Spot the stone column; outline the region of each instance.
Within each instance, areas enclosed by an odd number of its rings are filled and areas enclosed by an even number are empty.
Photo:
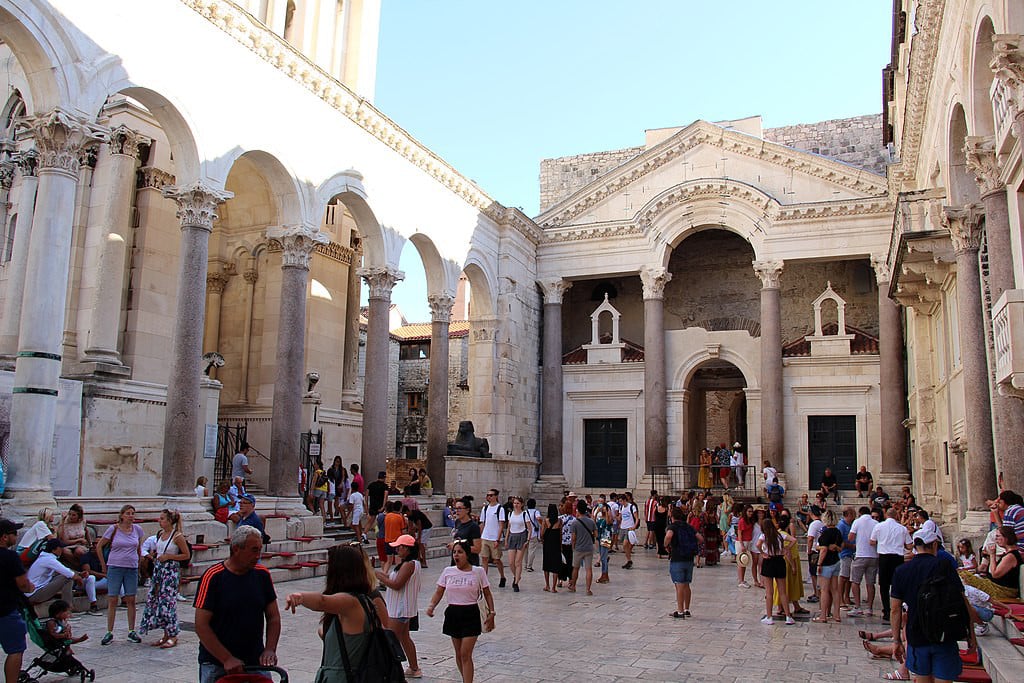
[[[363,406],[363,425],[361,455],[362,471],[365,481],[374,481],[379,471],[384,471],[388,455],[394,451],[394,444],[388,444],[388,397],[391,391],[389,375],[389,324],[391,293],[395,284],[404,279],[404,273],[391,267],[360,268],[359,274],[367,283],[369,290],[368,300],[369,308],[368,315]]]
[[[300,226],[268,229],[268,236],[282,245],[282,277],[277,348],[277,362],[272,411],[269,494],[280,497],[297,497],[294,481],[300,458],[300,435],[304,428],[302,421],[302,400],[305,378],[304,362],[307,294],[310,260],[316,245],[329,242],[327,237],[314,229]]]
[[[22,311],[11,411],[10,458],[6,489],[20,498],[20,504],[52,500],[50,475],[60,373],[74,205],[81,152],[85,146],[105,137],[105,129],[57,108],[47,114],[26,119],[24,125],[33,133],[39,152],[39,174],[37,198],[29,243],[22,300]]]
[[[245,294],[245,319],[243,331],[240,373],[240,385],[239,402],[244,404],[248,402],[248,390],[250,355],[251,351],[252,326],[255,286],[258,279],[258,272],[256,268],[256,258],[248,257],[246,270],[242,273],[246,283]]]
[[[875,271],[878,289],[880,377],[879,393],[881,417],[881,470],[879,481],[888,487],[907,482],[909,478],[906,455],[906,430],[903,424],[906,413],[903,358],[903,342],[901,306],[887,296],[892,276],[884,257],[872,257],[872,265]]]
[[[761,328],[761,461],[770,461],[779,471],[784,468],[783,374],[782,349],[780,280],[784,264],[782,260],[753,262],[754,270],[762,282],[760,322]]]
[[[573,286],[571,282],[558,278],[538,282],[544,294],[544,331],[542,343],[542,423],[541,446],[542,457],[541,470],[542,475],[563,477],[563,384],[562,361],[562,302],[564,293]]]
[[[965,151],[967,166],[975,175],[978,183],[985,216],[984,227],[987,246],[989,273],[988,280],[991,302],[996,302],[1005,291],[1015,288],[1014,270],[1007,188],[1001,179],[1001,168],[994,150],[993,138],[969,136],[966,140]],[[1024,401],[1008,396],[1002,396],[990,382],[990,391],[995,428],[994,443],[996,461],[1000,464],[999,471],[1004,475],[1004,486],[1015,491],[1024,490],[1024,472],[1018,452],[1017,443],[1024,432]],[[989,348],[989,375],[994,378],[995,362],[994,349]],[[990,324],[991,309],[985,312]]]
[[[92,317],[84,344],[84,361],[122,365],[118,344],[123,296],[126,277],[126,264],[128,244],[130,237],[130,210],[135,188],[135,173],[139,147],[146,139],[122,124],[110,132],[109,153],[106,161],[108,180],[108,192],[100,211],[96,227],[99,255],[93,299],[91,303]]]
[[[988,371],[985,345],[978,338],[984,328],[979,261],[978,257],[981,235],[981,220],[983,216],[979,206],[973,205],[964,208],[944,207],[942,221],[950,231],[957,262],[957,297],[964,387],[967,485],[967,510],[985,510],[985,499],[995,497],[996,481]]]
[[[6,229],[8,224],[8,219],[10,215],[10,193],[18,164],[11,154],[6,143],[0,143],[0,155],[2,155],[0,162],[0,227]],[[0,245],[1,250],[4,245]]]
[[[639,272],[643,287],[644,315],[644,400],[645,418],[644,427],[645,449],[645,472],[650,474],[653,467],[667,466],[667,446],[664,315],[664,289],[672,277],[666,267],[644,267]]]
[[[216,207],[234,194],[197,183],[189,186],[164,186],[162,195],[175,201],[178,206],[176,215],[181,224],[177,297],[166,404],[160,496],[188,496],[194,487],[194,467],[200,400],[200,381],[202,373],[202,346],[205,317],[205,289],[208,264],[209,240],[216,214]]]
[[[18,340],[31,232],[38,183],[37,172],[38,155],[34,149],[20,154],[16,158],[21,174],[18,201],[17,217],[14,225],[15,235],[11,259],[7,266],[8,277],[2,315],[0,319],[0,360],[8,369],[13,369],[18,347]],[[1,249],[7,245],[0,245]]]
[[[347,410],[360,409],[357,385],[358,375],[359,341],[359,313],[360,283],[358,271],[362,256],[360,239],[353,235],[350,242],[351,252],[351,261],[349,265],[346,298],[346,314],[343,351],[344,355],[342,395],[342,407]]]
[[[220,324],[221,320],[222,296],[228,280],[228,275],[222,271],[216,270],[207,274],[206,278],[207,308],[204,327],[204,341],[202,349],[204,353],[219,351]]]
[[[449,389],[449,332],[454,296],[448,293],[427,295],[432,318],[427,419],[427,449],[428,473],[436,491],[445,491],[445,458],[447,447],[449,413],[448,409]]]

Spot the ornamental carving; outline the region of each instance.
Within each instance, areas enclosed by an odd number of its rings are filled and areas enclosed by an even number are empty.
[[[446,293],[442,294],[431,294],[426,297],[431,311],[431,318],[432,322],[450,323],[451,319],[452,309],[455,299],[452,295]]]
[[[267,234],[268,238],[280,245],[282,253],[282,268],[298,268],[308,270],[312,253],[317,246],[329,243],[329,238],[318,230],[303,226],[294,226],[292,227],[273,227],[268,229]]]
[[[965,253],[978,252],[982,235],[982,222],[984,215],[982,208],[975,203],[964,207],[943,207],[942,224],[949,230],[955,253],[959,255]]]
[[[228,275],[222,272],[211,272],[207,274],[206,282],[207,284],[207,292],[215,294],[222,294],[228,281]]]
[[[544,295],[544,304],[561,304],[565,293],[572,287],[572,282],[560,278],[554,279],[541,280],[537,281]]]
[[[0,161],[0,187],[4,190],[10,190],[11,186],[12,186],[15,173],[16,163],[10,160]]]
[[[139,169],[137,173],[137,187],[140,189],[157,189],[161,191],[163,187],[175,184],[175,176],[168,172],[153,166],[147,166]]]
[[[111,154],[127,156],[138,158],[140,146],[145,143],[149,143],[149,139],[141,135],[137,132],[122,124],[111,130],[108,145]]]
[[[369,289],[368,298],[390,300],[391,293],[395,284],[405,278],[404,272],[390,267],[374,267],[370,268],[359,268],[356,273],[365,281]]]
[[[82,161],[80,155],[90,145],[107,139],[108,129],[73,115],[59,108],[56,108],[47,114],[24,118],[19,121],[19,127],[27,129],[35,141],[39,157],[39,168],[65,174],[77,178]]]
[[[36,177],[38,166],[38,152],[34,149],[29,149],[23,152],[16,153],[12,155],[12,159],[18,166],[23,177]]]
[[[761,280],[763,289],[778,289],[780,285],[780,277],[785,263],[781,260],[762,260],[751,262],[756,274]]]
[[[664,267],[645,267],[641,269],[639,273],[642,283],[644,300],[658,300],[663,299],[666,285],[672,278],[672,274]]]
[[[234,196],[232,192],[210,188],[200,183],[187,186],[164,186],[161,191],[164,197],[174,200],[178,206],[176,216],[179,220],[183,229],[193,227],[208,231],[212,231],[213,222],[217,219],[216,209],[218,205]]]
[[[881,255],[871,254],[871,265],[875,273],[876,282],[880,287],[884,284],[891,282],[891,269],[888,263],[885,255]]]
[[[243,272],[243,277],[246,282],[251,285],[255,285],[258,279],[258,271],[254,269],[250,269]]]
[[[989,136],[968,136],[965,140],[964,152],[966,157],[966,166],[974,174],[978,184],[981,197],[1004,190],[1004,185],[1001,180],[1001,167],[995,153],[994,137]]]
[[[993,36],[993,57],[989,65],[996,80],[1002,85],[1009,97],[1007,103],[1010,109],[1010,117],[1014,118],[1024,112],[1024,54],[1021,50],[1021,36],[1014,34],[1000,34]]]

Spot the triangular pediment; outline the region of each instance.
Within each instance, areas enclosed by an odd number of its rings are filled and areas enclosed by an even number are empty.
[[[605,173],[542,213],[535,221],[544,228],[596,222],[633,221],[648,202],[673,187],[697,181],[727,180],[749,186],[783,206],[792,206],[854,200],[885,195],[888,188],[884,177],[831,159],[778,144],[704,121],[698,120],[619,166]]]

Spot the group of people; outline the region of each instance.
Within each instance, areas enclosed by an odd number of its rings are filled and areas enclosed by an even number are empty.
[[[711,489],[719,486],[728,491],[734,483],[737,488],[744,488],[746,482],[747,464],[742,445],[737,441],[730,450],[724,441],[717,448],[713,447],[704,448],[700,451],[697,487],[707,492]]]

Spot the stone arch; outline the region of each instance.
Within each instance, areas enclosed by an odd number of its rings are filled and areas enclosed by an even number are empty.
[[[712,361],[720,360],[735,366],[743,376],[747,389],[759,389],[758,374],[743,355],[726,348],[719,348],[715,357],[706,348],[695,351],[679,363],[672,374],[672,383],[669,390],[684,389],[689,386],[695,373],[703,366]]]
[[[495,293],[497,292],[497,286],[488,270],[477,256],[471,253],[463,267],[463,271],[469,280],[471,291],[471,317],[481,319],[491,318],[495,315],[496,305]]]
[[[15,137],[15,130],[17,119],[25,114],[27,110],[27,105],[23,99],[19,90],[15,89],[9,96],[0,113],[0,137],[12,142]]]
[[[970,134],[964,109],[960,101],[955,101],[952,107],[949,118],[947,144],[947,195],[949,204],[959,206],[979,201],[979,190],[974,176],[968,168],[964,151],[966,137]]]
[[[423,265],[427,286],[427,294],[449,294],[454,296],[457,289],[458,267],[442,257],[432,239],[425,234],[417,232],[410,236],[409,240],[415,248],[419,255]]]
[[[271,196],[275,200],[277,219],[276,224],[282,226],[293,226],[308,222],[318,226],[320,217],[310,217],[307,212],[308,208],[305,196],[293,173],[289,171],[279,159],[271,153],[261,150],[245,150],[237,147],[216,161],[216,166],[222,169],[223,177],[219,174],[211,179],[215,184],[226,186],[228,179],[239,160],[243,159],[250,163],[266,182]],[[214,170],[211,164],[207,171]]]
[[[318,186],[316,193],[316,206],[321,211],[334,199],[340,199],[349,210],[363,239],[363,266],[367,268],[391,266],[397,268],[401,248],[393,253],[391,242],[385,234],[385,230],[377,218],[368,201],[368,195],[363,184],[363,175],[357,171],[350,169],[333,175]]]
[[[25,74],[29,88],[21,94],[25,99],[27,110],[30,114],[43,114],[58,106],[72,110],[79,84],[66,79],[75,79],[77,72],[73,69],[59,68],[63,64],[74,64],[77,60],[54,37],[64,35],[50,19],[50,11],[34,3],[31,18],[18,4],[9,0],[0,0],[0,38],[11,50]]]
[[[994,76],[989,65],[993,56],[992,38],[995,33],[992,19],[986,14],[980,19],[971,52],[971,71],[969,81],[971,85],[971,104],[972,136],[987,136],[995,134],[994,128],[992,102],[990,94]]]
[[[744,370],[720,352],[716,355],[707,354],[686,370],[685,386],[687,399],[685,404],[683,438],[683,462],[690,465],[698,465],[701,448],[717,443],[724,443],[728,446],[735,441],[748,443],[749,425],[746,390],[750,385]]]

